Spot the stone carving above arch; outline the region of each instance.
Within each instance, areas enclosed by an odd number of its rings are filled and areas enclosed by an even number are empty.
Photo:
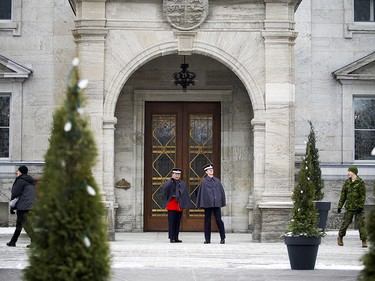
[[[199,26],[206,20],[208,13],[208,6],[209,8],[208,0],[163,0],[163,11],[164,15],[170,24],[174,27],[180,30],[191,30]]]

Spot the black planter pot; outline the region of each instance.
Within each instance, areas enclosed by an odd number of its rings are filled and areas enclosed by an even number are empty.
[[[318,210],[319,216],[318,227],[322,229],[322,231],[325,231],[326,225],[327,223],[328,213],[331,207],[331,202],[315,201],[316,207]]]
[[[321,242],[321,237],[314,237],[285,236],[285,243],[287,247],[288,253],[291,269],[300,270],[311,270],[315,268],[315,264],[317,256],[319,246]]]

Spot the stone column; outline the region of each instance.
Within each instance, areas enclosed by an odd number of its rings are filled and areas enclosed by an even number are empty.
[[[294,116],[295,98],[294,65],[294,42],[297,35],[294,31],[294,6],[291,0],[266,0],[265,28],[262,34],[265,46],[265,105],[266,109],[265,124],[265,164],[264,191],[262,195],[262,201],[258,205],[261,211],[261,219],[262,231],[260,240],[276,240],[285,231],[288,221],[287,215],[291,200],[291,195],[294,184],[294,176],[295,120]]]
[[[118,207],[117,203],[115,202],[114,187],[115,184],[114,179],[114,136],[115,126],[117,122],[117,117],[108,118],[110,117],[104,117],[103,124],[103,146],[102,144],[103,152],[103,165],[102,169],[103,185],[103,195],[107,209],[107,214],[108,230],[109,240],[115,240],[115,223],[116,211]]]
[[[265,99],[266,103],[265,146],[265,190],[262,198],[269,200],[290,200],[290,195],[294,182],[294,164],[295,122],[294,118],[295,96],[294,67],[294,41],[297,35],[294,31],[294,24],[293,20],[294,12],[294,6],[289,4],[286,0],[268,0],[266,3],[266,12],[265,29],[262,33],[265,45],[265,70],[266,80]]]
[[[264,191],[265,161],[265,124],[263,120],[258,120],[257,114],[255,112],[255,118],[251,122],[253,127],[254,143],[254,166],[253,170],[254,184],[254,189],[252,194],[249,199],[249,203],[247,207],[249,210],[249,225],[252,226],[253,236],[253,241],[259,241],[261,233],[261,216],[260,209],[257,207],[256,202],[262,202],[262,195]]]
[[[76,27],[73,32],[77,48],[77,55],[80,60],[80,70],[81,78],[90,80],[86,93],[87,103],[85,109],[87,114],[90,118],[90,124],[96,143],[98,150],[97,164],[93,171],[98,184],[105,196],[105,189],[103,186],[103,177],[102,173],[103,169],[103,114],[104,92],[104,56],[105,38],[107,34],[105,27],[105,0],[83,0],[76,3]]]
[[[113,117],[104,119],[103,124],[103,187],[105,195],[107,200],[113,202],[115,201],[114,190],[114,136],[115,126],[117,122],[117,117]]]
[[[109,238],[114,240],[114,200],[113,191],[114,187],[113,178],[113,147],[114,138],[113,134],[115,119],[111,120],[104,120],[104,112],[103,108],[104,102],[104,76],[105,42],[108,31],[105,27],[105,4],[106,0],[78,0],[75,2],[76,14],[77,16],[75,21],[76,27],[73,32],[77,48],[77,55],[80,60],[80,73],[82,79],[88,79],[89,83],[86,94],[87,103],[85,108],[86,112],[90,119],[90,124],[98,151],[97,163],[93,169],[93,173],[101,192],[107,208],[107,215]],[[112,152],[108,153],[111,148]]]

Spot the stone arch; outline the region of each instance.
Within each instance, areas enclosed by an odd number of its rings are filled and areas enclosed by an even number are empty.
[[[248,209],[250,222],[254,220],[255,205],[257,200],[261,195],[264,185],[265,151],[265,107],[264,94],[260,86],[254,79],[245,65],[235,57],[224,50],[204,42],[195,42],[193,45],[192,53],[208,56],[227,66],[242,82],[249,96],[252,105],[254,117],[251,122],[253,129],[253,137],[256,148],[254,147],[254,192],[245,208]],[[103,114],[103,130],[104,138],[103,153],[105,156],[103,159],[104,181],[107,184],[105,188],[107,200],[114,200],[113,182],[114,178],[114,131],[117,120],[115,117],[115,111],[119,96],[125,84],[131,75],[141,66],[155,58],[166,55],[175,54],[178,52],[178,46],[176,41],[166,41],[149,48],[145,49],[132,58],[110,82],[108,87],[105,91]],[[254,232],[260,231],[254,226]],[[141,229],[139,224],[134,227]]]
[[[142,65],[157,57],[177,53],[178,47],[175,41],[161,43],[143,51],[136,56],[130,61],[126,65],[111,82],[105,95],[104,104],[104,119],[108,120],[114,117],[117,100],[121,90],[129,77]],[[221,49],[203,42],[195,42],[193,49],[193,53],[205,55],[213,58],[227,66],[237,75],[244,85],[249,95],[253,107],[254,115],[254,119],[258,120],[262,120],[264,115],[265,105],[263,94],[260,88],[246,68],[242,63],[228,53]]]

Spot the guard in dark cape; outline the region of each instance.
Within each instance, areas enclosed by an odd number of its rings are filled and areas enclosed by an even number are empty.
[[[197,200],[196,204],[197,208],[204,208],[204,229],[205,239],[204,244],[208,244],[211,243],[211,218],[213,213],[219,230],[221,241],[220,239],[220,244],[225,244],[225,231],[224,224],[221,217],[221,207],[226,206],[226,199],[225,192],[220,180],[214,176],[213,164],[206,164],[203,168],[206,174],[205,178],[203,179],[198,188]]]
[[[194,208],[189,196],[185,182],[181,180],[182,169],[178,168],[174,168],[172,171],[172,176],[161,188],[162,191],[166,200],[166,208],[168,211],[168,226],[170,243],[180,243],[182,242],[179,238],[180,225],[183,209],[188,208]]]

